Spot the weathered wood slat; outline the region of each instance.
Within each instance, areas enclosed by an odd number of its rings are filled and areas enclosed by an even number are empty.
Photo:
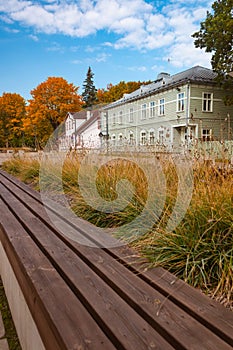
[[[91,248],[81,245],[65,236],[54,227],[47,215],[39,194],[4,172],[0,172],[1,196],[10,209],[12,215],[17,222],[53,268],[66,286],[79,301],[98,328],[110,343],[105,343],[107,349],[109,344],[118,349],[146,349],[155,347],[163,349],[175,348],[180,349],[230,349],[233,345],[233,313],[218,304],[178,279],[173,275],[163,269],[143,270],[146,265],[141,263],[141,259],[135,259],[134,253],[127,247],[108,249]],[[79,223],[76,227],[72,224],[80,235],[86,235],[91,241],[96,227],[80,219]],[[51,204],[51,209],[58,208],[57,212],[53,214],[55,220],[62,224],[65,229],[69,230],[71,225],[64,214],[64,208]],[[48,200],[48,209],[50,204]]]
[[[83,306],[81,302],[76,297],[46,257],[40,250],[14,216],[1,200],[1,223],[0,236],[2,244],[7,254],[29,306],[32,314],[37,324],[44,343],[47,349],[74,349],[76,344],[84,348],[97,349],[111,349],[115,348]]]
[[[159,346],[166,346],[163,338],[146,322],[121,298],[73,252],[67,248],[65,244],[52,234],[46,226],[19,202],[15,198],[10,192],[5,189],[0,187],[1,195],[3,199],[7,199],[15,215],[17,210],[18,219],[33,237],[37,244],[43,252],[50,260],[52,264],[61,275],[66,282],[96,320],[103,328],[107,335],[116,343],[118,342],[117,348],[120,348],[122,342],[124,349],[134,349],[138,346],[142,349],[153,348],[154,345]]]
[[[132,334],[133,339],[128,339],[131,337],[124,336],[128,341],[125,345],[127,349],[133,348],[140,343],[139,335],[140,329],[145,328],[144,332],[145,338],[143,342],[148,341],[148,347],[152,340],[146,329],[146,324],[143,325],[141,319],[137,321],[137,315],[126,305],[119,300],[109,287],[101,284],[98,276],[94,275],[93,271],[88,267],[75,255],[73,251],[69,251],[65,244],[52,235],[45,225],[37,218],[34,217],[30,212],[26,212],[23,204],[16,202],[14,205],[14,196],[2,188],[2,196],[7,198],[13,210],[17,210],[18,218],[23,225],[34,234],[37,241],[46,251],[47,255],[50,254],[54,260],[57,269],[61,270],[63,275],[67,276],[67,281],[83,301],[83,303],[91,306],[94,300],[95,311],[100,315],[106,304],[108,309],[102,319],[106,318],[108,312],[110,313],[104,324],[109,324],[109,320],[117,336],[117,329],[122,330],[123,326],[120,316],[121,309],[123,321],[128,325],[125,334]],[[153,327],[159,329],[164,338],[169,338],[170,342],[180,346],[187,347],[191,340],[195,349],[199,349],[203,342],[204,337],[210,338],[211,349],[218,348],[221,344],[217,338],[211,336],[210,332],[203,327],[199,323],[141,280],[120,265],[116,266],[116,261],[110,265],[110,257],[104,253],[101,258],[106,260],[104,264],[99,264],[99,271],[103,276],[104,271],[109,283],[113,289],[113,280],[118,290],[118,294],[124,296],[128,303],[134,306],[134,308],[142,314]],[[89,252],[89,261],[93,261],[93,249],[86,249],[82,254],[88,258]],[[139,328],[133,330],[129,327],[131,319],[134,319],[136,324]],[[97,266],[99,259],[97,260],[95,267]],[[116,311],[118,317],[114,317]],[[85,286],[89,285],[90,290]],[[97,295],[94,299],[92,295]],[[175,339],[179,338],[179,343]],[[164,303],[163,307],[159,306]],[[109,266],[113,267],[109,270]],[[195,328],[195,332],[191,331]]]
[[[177,305],[195,318],[199,322],[206,326],[216,334],[233,346],[233,313],[228,310],[219,303],[213,300],[196,289],[190,286],[169,272],[159,267],[151,269],[147,269],[148,263],[139,259],[139,262],[135,262],[135,259],[126,246],[121,248],[117,248],[111,251],[112,255],[117,259],[121,260],[122,264],[129,267],[132,272],[139,276],[150,285],[159,291],[168,299],[172,300]]]

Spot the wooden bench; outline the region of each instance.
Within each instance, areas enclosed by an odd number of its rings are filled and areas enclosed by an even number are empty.
[[[215,350],[233,349],[233,313],[161,268],[147,270],[146,263],[126,246],[113,248],[95,248],[79,244],[57,230],[52,223],[45,208],[41,200],[40,194],[4,172],[0,170],[0,264],[0,271],[23,350],[40,350],[123,349],[127,350],[144,349],[208,349]],[[80,219],[76,231],[89,237],[96,227]],[[54,218],[58,218],[69,228],[69,222],[62,215],[62,210],[58,210],[58,214],[53,212]]]

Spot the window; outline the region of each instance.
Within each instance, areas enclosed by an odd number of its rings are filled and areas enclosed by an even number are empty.
[[[119,124],[122,124],[122,118],[123,112],[121,110],[119,113]]]
[[[202,140],[205,141],[211,141],[212,139],[212,129],[202,129]]]
[[[146,119],[146,108],[147,108],[146,104],[142,104],[144,105],[141,105],[141,119]]]
[[[165,114],[165,99],[163,98],[164,99],[160,99],[159,102],[159,106],[158,113],[160,116]]]
[[[180,112],[184,111],[184,93],[182,92],[183,93],[178,93],[177,96],[177,111]]]
[[[133,121],[133,108],[130,108],[129,113],[129,122],[132,123]]]
[[[146,143],[146,131],[141,131],[141,140],[140,141],[141,145],[145,145]]]
[[[121,146],[123,139],[123,135],[120,133],[118,136],[119,143]]]
[[[112,124],[115,125],[116,123],[116,117],[115,112],[113,115]]]
[[[154,145],[155,141],[155,134],[154,130],[150,130],[149,133],[149,143],[150,145]]]
[[[151,102],[150,103],[150,118],[156,117],[155,116],[156,113],[155,108],[155,102],[153,101]]]
[[[161,126],[158,130],[158,142],[161,144],[163,144],[164,140],[164,128],[162,127]]]
[[[129,143],[130,145],[134,145],[134,135],[132,131],[130,131],[129,134]]]
[[[112,144],[115,145],[116,143],[116,137],[114,133],[112,136]]]
[[[213,93],[203,93],[202,98],[202,111],[205,112],[212,112],[213,110]]]

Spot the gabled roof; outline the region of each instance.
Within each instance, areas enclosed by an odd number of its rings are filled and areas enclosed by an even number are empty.
[[[102,108],[107,109],[116,106],[116,105],[126,103],[130,101],[145,97],[149,95],[175,87],[188,82],[188,81],[193,82],[206,83],[213,84],[217,74],[210,69],[200,66],[196,66],[171,76],[166,73],[160,73],[155,81],[150,84],[146,85],[142,85],[139,89],[129,94],[125,94],[122,98]]]
[[[81,111],[73,113],[69,112],[68,113],[69,115],[73,117],[73,119],[87,119],[87,111],[85,110],[81,110]]]
[[[186,80],[196,81],[213,82],[213,81],[217,76],[217,74],[210,69],[203,67],[199,66],[195,66],[185,71],[179,73],[172,76],[172,81],[175,82],[181,81],[185,79]]]
[[[100,119],[100,111],[98,110],[94,110],[90,111],[90,116],[78,129],[77,127],[76,134],[79,135],[85,131],[90,126],[95,122]]]

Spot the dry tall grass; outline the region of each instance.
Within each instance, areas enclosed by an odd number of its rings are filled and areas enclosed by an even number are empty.
[[[175,171],[174,164],[166,161],[161,164],[166,181],[166,198],[160,221],[156,216],[154,226],[147,234],[134,241],[132,245],[150,260],[152,266],[162,266],[192,285],[199,288],[217,298],[228,305],[233,304],[233,171],[228,169],[219,169],[213,165],[197,162],[193,162],[194,189],[190,205],[182,222],[171,232],[166,232],[166,224],[172,212],[177,195],[177,185],[178,179]],[[77,215],[101,227],[116,227],[130,222],[141,213],[148,197],[148,185],[146,176],[140,168],[131,163],[121,159],[117,162],[100,167],[99,171],[96,170],[96,187],[100,196],[111,205],[111,201],[117,199],[117,185],[120,180],[128,180],[123,183],[126,192],[130,190],[131,199],[124,209],[118,212],[101,210],[98,206],[98,198],[90,194],[89,204],[86,203],[77,181],[81,162],[77,157],[70,157],[65,160],[62,171],[63,190],[69,198],[72,209]],[[15,159],[4,164],[3,168],[27,183],[31,182],[38,188],[39,163],[35,161],[30,162]],[[92,167],[87,164],[84,173],[86,177],[86,186],[89,186]],[[48,177],[48,184],[55,192],[60,190],[54,184],[54,176]]]

